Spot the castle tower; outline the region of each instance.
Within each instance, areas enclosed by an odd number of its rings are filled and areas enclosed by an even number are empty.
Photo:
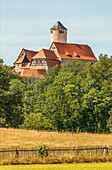
[[[52,43],[52,42],[56,42],[67,43],[67,29],[60,23],[62,22],[57,21],[54,26],[50,29],[51,41],[51,45]]]

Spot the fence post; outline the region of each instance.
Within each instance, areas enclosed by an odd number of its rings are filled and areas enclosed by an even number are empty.
[[[106,149],[106,155],[109,155],[108,147],[105,145]]]
[[[96,156],[97,154],[97,147],[96,149]]]
[[[19,153],[16,147],[16,157],[19,157]]]

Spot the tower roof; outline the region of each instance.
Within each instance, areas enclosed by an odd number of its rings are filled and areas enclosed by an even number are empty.
[[[55,24],[50,30],[62,29],[66,29],[67,31],[67,28],[66,28],[62,25],[60,21],[57,21]]]

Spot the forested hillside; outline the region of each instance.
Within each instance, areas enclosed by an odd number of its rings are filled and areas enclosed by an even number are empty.
[[[62,64],[60,69],[58,66],[54,66],[53,68],[49,69],[45,76],[45,79],[39,79],[30,84],[28,79],[21,78],[17,75],[12,73],[11,70],[12,68],[3,65],[3,61],[1,59],[0,72],[0,127],[19,127],[29,129],[34,129],[71,130],[75,130],[93,132],[112,132],[112,57],[108,57],[107,55],[100,55],[99,60],[96,64],[92,65],[89,63],[82,63],[76,60],[66,64]]]

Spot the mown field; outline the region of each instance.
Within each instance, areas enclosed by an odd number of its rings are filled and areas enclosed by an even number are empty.
[[[46,146],[56,146],[60,147],[71,146],[82,146],[99,145],[103,145],[112,146],[112,134],[99,134],[85,133],[81,133],[77,134],[75,133],[73,134],[69,132],[62,132],[64,133],[56,132],[39,131],[32,130],[14,129],[12,129],[0,128],[0,148],[9,147],[35,147],[43,143],[48,145]]]
[[[20,169],[27,170],[35,170],[33,169],[38,170],[69,170],[67,169],[71,170],[75,170],[73,169],[78,170],[111,170],[112,168],[112,163],[110,162],[106,162],[108,163],[87,163],[71,164],[54,164],[50,165],[52,164],[44,165],[15,165],[11,166],[13,165],[5,166],[0,166],[0,170],[22,170]]]

